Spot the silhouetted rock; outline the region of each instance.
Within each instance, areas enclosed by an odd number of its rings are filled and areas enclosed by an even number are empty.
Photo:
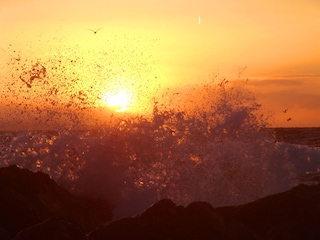
[[[56,217],[52,217],[29,228],[25,229],[18,233],[14,239],[15,240],[53,240],[87,240],[86,236],[83,231],[72,223],[66,221],[62,219],[57,219]]]
[[[109,239],[116,240],[137,239],[142,240],[146,239],[161,240],[240,240],[274,240],[278,239],[287,240],[313,240],[320,239],[320,185],[311,186],[301,185],[288,191],[263,198],[253,202],[239,206],[232,206],[216,208],[205,202],[194,202],[186,207],[176,205],[171,199],[163,199],[136,216],[124,218],[105,225],[103,223],[111,219],[111,207],[103,203],[94,202],[75,197],[65,190],[61,188],[44,173],[36,173],[13,166],[0,169],[0,239],[7,240],[47,239],[52,240],[83,239],[96,240]],[[91,230],[90,234],[86,235]]]
[[[31,227],[52,217],[69,222],[80,228],[84,232],[88,232],[95,228],[104,222],[112,219],[112,208],[106,202],[100,201],[96,201],[80,198],[74,196],[64,189],[60,187],[46,174],[40,172],[34,173],[26,169],[21,169],[16,166],[11,166],[4,168],[0,168],[0,210],[1,214],[0,221],[0,228],[6,231],[12,236],[23,229]]]
[[[186,240],[191,239],[203,240],[216,239],[224,240],[239,239],[247,240],[298,239],[320,239],[320,186],[298,186],[286,192],[270,196],[250,203],[235,207],[229,207],[213,208],[210,204],[203,202],[195,202],[186,207],[180,206],[176,206],[171,200],[165,199],[158,202],[140,214],[132,218],[125,218],[101,227],[89,235],[89,240],[111,239],[116,240],[137,239],[141,240],[148,239],[157,239],[161,240],[172,239],[182,239]]]
[[[138,239],[142,240],[147,239],[164,240],[168,239],[182,240],[195,239],[199,240],[214,239],[232,239],[230,234],[228,232],[228,226],[227,219],[217,213],[215,209],[209,204],[205,202],[195,202],[186,207],[180,206],[176,206],[170,199],[163,199],[152,206],[140,214],[133,218],[125,218],[102,227],[93,232],[89,236],[89,240],[116,239],[120,239],[124,240],[128,239]],[[254,239],[251,235],[250,231],[248,231],[243,227],[241,236],[246,237],[243,239]],[[233,231],[238,231],[235,227]]]
[[[10,238],[10,233],[6,230],[2,228],[0,228],[0,239],[3,240],[9,240]]]
[[[320,239],[320,185],[312,186],[300,185],[286,192],[266,197],[251,203],[238,207],[234,213],[234,218],[235,218],[254,231],[256,235],[263,239],[305,239]]]

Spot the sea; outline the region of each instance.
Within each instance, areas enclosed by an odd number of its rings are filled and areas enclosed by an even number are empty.
[[[46,173],[60,185],[76,195],[105,199],[115,206],[115,219],[136,214],[162,198],[170,198],[178,204],[186,205],[194,201],[207,201],[216,207],[242,204],[272,194],[287,190],[299,184],[319,184],[308,180],[308,176],[318,173],[320,165],[320,128],[254,128],[249,124],[246,129],[243,125],[238,125],[236,129],[227,125],[210,130],[207,119],[190,118],[175,113],[165,114],[156,112],[152,119],[123,119],[111,127],[86,130],[58,130],[0,131],[0,168],[15,164],[22,168]]]
[[[248,80],[238,80],[232,81],[215,74],[195,85],[170,89],[166,87],[151,87],[161,83],[161,79],[150,75],[140,75],[146,69],[144,64],[138,64],[137,59],[142,61],[140,52],[132,51],[140,57],[133,57],[132,64],[137,69],[136,82],[115,81],[122,87],[130,87],[135,90],[136,103],[144,103],[149,110],[130,114],[113,112],[112,108],[105,115],[106,106],[101,107],[101,94],[114,83],[117,76],[125,71],[113,72],[124,66],[119,63],[111,66],[114,54],[110,55],[100,50],[83,55],[78,53],[77,49],[66,54],[62,52],[48,58],[31,59],[16,51],[13,46],[7,49],[9,59],[7,75],[3,76],[0,101],[0,167],[15,165],[35,172],[40,171],[46,173],[58,184],[78,196],[105,199],[115,207],[114,214],[116,218],[134,215],[161,199],[170,198],[177,204],[186,205],[194,201],[207,201],[215,207],[243,204],[269,195],[287,190],[299,184],[318,184],[315,175],[319,173],[320,161],[320,128],[271,128],[272,114],[262,106],[248,86]],[[83,59],[89,54],[91,58]]]

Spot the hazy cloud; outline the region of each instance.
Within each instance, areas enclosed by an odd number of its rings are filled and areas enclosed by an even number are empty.
[[[286,90],[288,91],[273,91],[263,94],[263,98],[267,99],[267,100],[276,104],[281,102],[281,105],[285,106],[289,108],[292,107],[298,107],[307,109],[311,109],[320,110],[320,93],[318,94],[310,94],[302,93],[295,91],[290,91]]]
[[[303,81],[302,80],[292,79],[264,79],[266,80],[261,80],[253,81],[249,82],[250,85],[257,86],[267,86],[274,85],[289,86],[293,86],[302,85],[303,83]]]

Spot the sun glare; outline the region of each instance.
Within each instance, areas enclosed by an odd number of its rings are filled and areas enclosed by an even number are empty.
[[[129,110],[128,106],[132,98],[132,94],[131,93],[127,93],[125,90],[121,90],[117,92],[105,92],[102,97],[102,102],[109,107],[115,108],[116,110],[114,111],[119,112],[123,112]]]

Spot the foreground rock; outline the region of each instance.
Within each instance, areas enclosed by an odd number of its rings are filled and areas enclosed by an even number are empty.
[[[90,231],[103,223],[112,219],[112,208],[106,202],[83,199],[74,196],[67,191],[59,187],[48,175],[39,172],[35,173],[25,169],[21,169],[16,166],[12,166],[4,168],[0,168],[0,210],[1,214],[0,221],[0,239],[9,239],[17,235],[17,239],[82,239],[80,235],[85,236],[85,233]],[[68,238],[68,236],[77,236],[77,238]],[[42,234],[48,236],[41,238]],[[66,234],[66,238],[60,237]],[[60,235],[54,238],[51,237]]]
[[[111,239],[151,239],[155,240],[178,239],[184,240],[193,239],[201,240],[212,239],[232,239],[257,240],[286,239],[291,240],[320,239],[320,186],[307,186],[301,185],[289,191],[264,198],[251,203],[236,207],[232,207],[214,208],[207,203],[203,202],[195,202],[186,207],[177,206],[170,200],[166,199],[160,201],[142,213],[133,218],[127,218],[114,222],[91,233],[89,237],[90,240]]]
[[[252,230],[259,239],[320,239],[320,185],[312,186],[301,185],[286,192],[264,198],[248,204],[236,208],[232,215],[236,219]]]
[[[155,240],[178,239],[184,240],[193,239],[199,240],[212,239],[235,239],[232,234],[237,234],[244,237],[243,239],[254,239],[249,229],[237,222],[234,223],[218,213],[211,205],[205,202],[195,202],[186,207],[176,206],[170,199],[165,199],[158,202],[144,212],[133,218],[125,218],[103,227],[91,233],[89,237],[90,240],[115,239],[129,240],[130,239],[151,239]],[[231,229],[228,222],[232,222],[233,226],[232,232],[228,231]]]
[[[109,239],[116,240],[137,239],[142,240],[146,239],[161,240],[208,240],[229,240],[233,239],[256,240],[274,240],[279,239],[302,240],[320,239],[320,185],[309,186],[301,185],[286,192],[269,196],[242,206],[214,208],[206,202],[194,202],[186,207],[178,206],[169,199],[163,199],[136,216],[126,218],[103,225],[112,218],[111,207],[106,203],[78,198],[61,188],[44,173],[34,173],[14,166],[0,169],[0,240],[23,240],[27,239],[38,240],[42,239],[53,240],[87,239],[92,240]]]
[[[15,236],[14,240],[59,240],[68,240],[72,239],[77,240],[86,240],[86,234],[84,234],[83,230],[74,224],[63,219],[59,219],[55,217],[51,217],[29,228],[24,229]]]

